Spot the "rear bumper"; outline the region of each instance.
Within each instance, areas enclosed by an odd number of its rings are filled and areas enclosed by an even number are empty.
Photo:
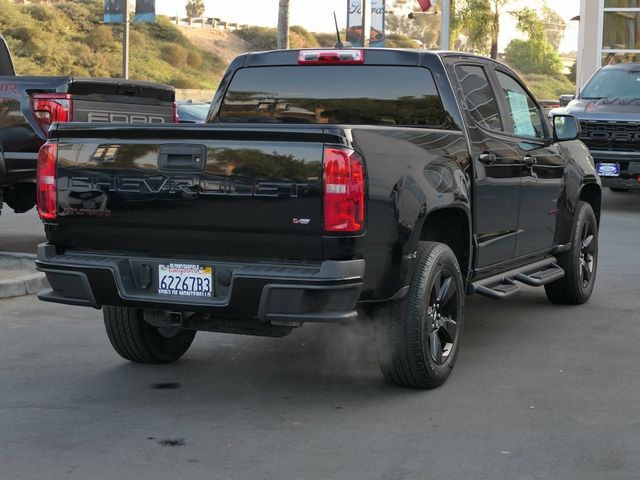
[[[35,182],[38,153],[22,153],[0,152],[0,186],[9,186],[23,182]]]
[[[220,317],[256,319],[266,322],[343,322],[357,318],[356,306],[360,296],[365,266],[364,260],[341,261],[326,261],[316,265],[304,265],[273,263],[241,263],[187,259],[167,259],[72,253],[57,255],[53,244],[42,244],[38,250],[37,268],[46,274],[52,288],[37,295],[42,301],[99,308],[106,305],[188,312],[208,312]],[[197,298],[158,294],[158,265],[169,263],[201,264],[213,267],[215,289],[212,298]]]

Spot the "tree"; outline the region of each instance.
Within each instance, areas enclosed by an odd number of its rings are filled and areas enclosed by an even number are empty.
[[[539,41],[515,39],[509,43],[505,51],[505,60],[511,67],[525,74],[540,74],[552,76],[559,76],[563,67],[561,60],[558,54],[550,43],[546,41]]]
[[[205,7],[204,0],[189,0],[186,5],[186,9],[187,17],[192,18],[201,17],[205,11]]]
[[[290,0],[279,0],[278,28],[278,38],[277,49],[289,49],[289,28],[290,6]]]
[[[487,0],[465,0],[454,14],[455,21],[454,26],[455,31],[465,37],[465,42],[459,46],[462,50],[483,55],[487,55],[490,51],[491,25],[492,17],[492,13],[490,5]]]
[[[542,7],[542,20],[544,24],[545,34],[548,41],[558,51],[564,37],[567,25],[566,22],[557,12],[545,5]]]
[[[530,41],[535,41],[537,42],[546,40],[545,33],[545,26],[543,22],[535,11],[528,7],[522,9],[511,13],[511,15],[515,17],[517,21],[517,29],[527,34]]]
[[[511,66],[524,73],[533,73],[557,76],[562,72],[562,63],[554,46],[547,40],[544,22],[535,10],[527,7],[511,13],[517,20],[517,29],[528,35],[528,40],[512,40],[505,51],[506,60]]]
[[[498,45],[500,30],[500,17],[502,13],[502,8],[506,5],[509,0],[489,0],[490,4],[492,8],[491,29],[491,50],[490,55],[492,59],[497,59],[498,53]]]
[[[460,7],[456,9],[455,16],[457,19],[455,27],[458,32],[464,35],[467,39],[468,45],[467,49],[479,53],[487,53],[488,50],[492,58],[497,59],[498,51],[498,43],[500,31],[500,18],[503,12],[503,8],[510,0],[465,0],[460,2]]]

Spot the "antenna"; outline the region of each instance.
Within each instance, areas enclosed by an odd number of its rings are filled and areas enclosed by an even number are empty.
[[[343,42],[342,43],[338,24],[337,17],[335,11],[333,13],[336,30],[337,39],[337,43],[336,43],[334,48],[341,49],[347,47],[351,47],[351,43],[349,42]]]
[[[336,31],[337,38],[337,42],[336,46],[340,45],[341,46],[342,44],[339,29],[336,13],[335,10],[333,13]]]

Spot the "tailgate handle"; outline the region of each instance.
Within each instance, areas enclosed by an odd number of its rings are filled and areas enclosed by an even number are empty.
[[[186,145],[162,145],[159,150],[158,157],[158,166],[159,170],[174,171],[203,171],[206,164],[206,146],[200,145],[184,144]]]

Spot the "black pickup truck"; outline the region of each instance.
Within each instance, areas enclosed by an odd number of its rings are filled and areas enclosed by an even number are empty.
[[[553,128],[530,93],[513,72],[492,60],[464,54],[370,49],[271,51],[240,56],[231,64],[212,103],[206,126],[57,124],[38,156],[38,206],[49,242],[39,247],[37,265],[47,276],[53,288],[39,295],[45,301],[102,308],[109,340],[120,356],[135,362],[162,363],[175,361],[187,351],[197,330],[282,337],[306,322],[344,322],[375,318],[380,366],[386,378],[403,387],[432,388],[445,382],[456,360],[464,318],[464,295],[477,293],[498,300],[517,294],[521,285],[544,286],[551,302],[578,305],[590,299],[596,275],[601,186],[586,146],[576,139],[579,129],[573,116],[556,116]]]
[[[588,146],[596,164],[596,169],[602,180],[603,185],[615,192],[625,192],[629,190],[640,190],[640,64],[636,63],[608,65],[596,72],[576,98],[565,94],[560,101],[569,104],[551,111],[551,115],[560,114],[571,114],[579,120],[581,127],[580,139]]]
[[[116,79],[92,79],[68,77],[16,76],[12,60],[4,39],[0,35],[0,210],[4,202],[18,213],[29,211],[36,203],[36,162],[39,149],[47,139],[47,132],[51,123],[68,121],[97,123],[102,122],[166,123],[177,122],[174,87],[145,82]]]

